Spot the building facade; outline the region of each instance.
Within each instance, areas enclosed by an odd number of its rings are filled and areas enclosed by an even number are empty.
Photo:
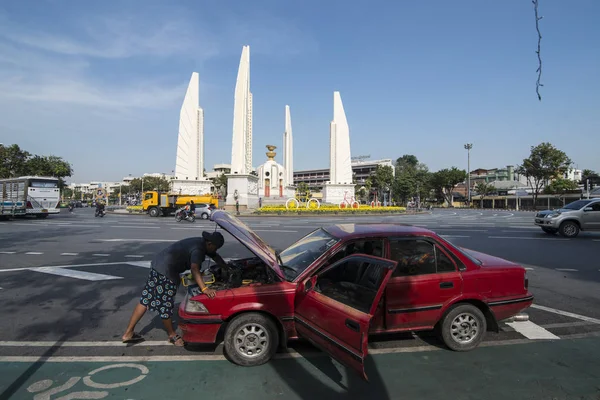
[[[330,181],[330,173],[329,168],[295,171],[293,172],[294,185],[298,185],[300,183],[306,183],[311,190],[321,190],[326,182]],[[364,184],[367,178],[376,172],[377,166],[391,166],[395,176],[395,170],[393,161],[390,159],[382,159],[380,160],[352,161],[351,166],[353,175],[353,179],[356,184]]]

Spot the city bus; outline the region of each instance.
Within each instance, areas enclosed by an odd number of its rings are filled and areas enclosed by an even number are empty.
[[[23,176],[0,180],[0,194],[1,198],[0,209],[0,216],[20,216],[33,215],[39,218],[44,218],[51,214],[56,214],[60,213],[59,205],[60,201],[60,195],[59,182],[58,178],[53,177],[31,176]]]

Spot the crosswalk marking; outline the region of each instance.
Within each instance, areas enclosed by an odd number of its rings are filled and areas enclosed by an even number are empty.
[[[521,321],[517,322],[510,322],[506,324],[510,326],[516,331],[522,335],[529,339],[535,340],[544,339],[560,339],[560,338],[542,327],[530,321]]]
[[[112,280],[119,279],[123,279],[122,277],[88,272],[71,269],[67,269],[58,267],[39,267],[37,268],[32,268],[31,270],[44,273],[66,277],[85,280],[92,281]]]

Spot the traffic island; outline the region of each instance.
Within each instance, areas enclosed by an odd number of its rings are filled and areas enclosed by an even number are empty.
[[[262,207],[254,211],[251,215],[271,216],[275,215],[280,216],[294,216],[301,215],[305,216],[330,215],[372,215],[385,214],[389,215],[400,214],[407,214],[406,207],[385,207],[381,206],[377,207],[364,206],[350,207],[341,207],[337,205],[328,205],[308,203],[308,205],[303,207],[288,206],[284,205],[278,206],[268,206]]]

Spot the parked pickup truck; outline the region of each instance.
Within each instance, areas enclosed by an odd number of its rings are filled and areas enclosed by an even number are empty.
[[[578,200],[567,205],[560,209],[554,210],[547,210],[539,212],[535,215],[535,225],[540,226],[543,231],[549,234],[554,234],[558,233],[564,237],[573,238],[577,236],[580,231],[600,231],[600,198],[590,199]]]

